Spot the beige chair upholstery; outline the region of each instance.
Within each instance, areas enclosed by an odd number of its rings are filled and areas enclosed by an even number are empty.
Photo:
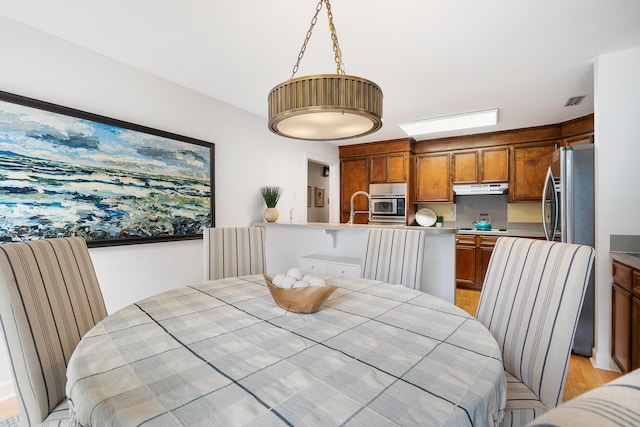
[[[370,279],[379,280],[389,283],[403,285],[409,288],[421,290],[422,273],[424,262],[425,241],[426,233],[422,230],[411,230],[396,228],[369,228],[367,234],[364,259],[363,260],[362,277]]]
[[[264,247],[264,227],[228,227],[226,228],[209,228],[204,231],[205,265],[205,280],[213,280],[222,278],[264,273],[266,269],[266,263]]]
[[[635,427],[640,426],[640,368],[581,395],[547,412],[533,421],[527,426],[534,427],[550,426],[567,427],[579,426],[584,427],[590,426],[599,427]]]
[[[20,425],[68,425],[69,419],[67,400],[65,396],[66,366],[81,337],[107,315],[103,299],[85,241],[80,238],[61,238],[0,245],[0,317],[3,335],[7,344],[19,409]]]
[[[561,403],[573,339],[594,257],[594,249],[587,246],[518,238],[500,237],[497,242],[488,267],[477,311],[477,318],[489,329],[501,348],[507,381],[507,403],[503,422],[504,426],[522,426],[536,417]]]

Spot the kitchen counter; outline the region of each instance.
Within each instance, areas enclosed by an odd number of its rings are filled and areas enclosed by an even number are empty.
[[[611,259],[619,262],[635,269],[640,270],[640,254],[636,253],[618,252],[613,251],[609,253]]]
[[[609,254],[611,259],[622,263],[640,271],[640,236],[634,235],[610,235],[610,250]]]
[[[315,228],[327,230],[337,230],[335,231],[350,229],[384,228],[411,228],[409,229],[419,228],[427,232],[427,234],[455,234],[457,229],[448,227],[430,227],[412,226],[389,224],[357,224],[335,223],[304,222],[296,223],[275,223],[259,222],[253,224],[254,226],[277,227],[294,227]]]

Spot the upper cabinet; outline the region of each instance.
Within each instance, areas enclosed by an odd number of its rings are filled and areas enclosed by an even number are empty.
[[[451,153],[438,153],[436,154],[418,155],[416,158],[415,203],[432,202],[453,202],[453,194],[451,180]]]
[[[408,169],[408,163],[409,153],[392,153],[392,154],[372,156],[369,159],[369,169],[370,183],[404,183],[407,181]]]
[[[563,146],[572,146],[590,143],[594,143],[594,123],[593,114],[566,122],[561,125],[562,143]]]
[[[540,201],[542,196],[542,192],[547,172],[550,162],[551,155],[558,147],[557,141],[549,141],[541,143],[522,145],[516,145],[512,147],[512,178],[509,184],[509,202],[521,202]]]
[[[499,183],[500,182],[507,182],[509,178],[509,148],[500,147],[472,150],[456,151],[452,153],[453,168],[453,184]]]
[[[396,140],[341,146],[339,148],[341,174],[340,178],[341,218],[342,223],[349,221],[351,197],[356,191],[364,191],[369,192],[369,184],[380,183],[407,183],[409,179],[409,161],[414,139],[407,138]],[[366,197],[357,197],[354,201],[354,210],[361,211],[367,211],[368,209]],[[355,217],[355,223],[367,223],[368,219],[367,215],[360,214]]]
[[[499,148],[486,149],[480,150],[479,183],[493,183],[508,182],[509,176],[509,148],[503,147],[497,147]]]

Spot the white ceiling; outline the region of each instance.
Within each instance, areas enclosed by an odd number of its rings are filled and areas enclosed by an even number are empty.
[[[334,0],[331,5],[346,72],[372,80],[382,88],[384,96],[384,127],[378,133],[353,140],[336,142],[340,145],[406,137],[397,123],[492,108],[500,108],[498,126],[456,133],[476,133],[557,123],[594,112],[594,62],[598,55],[640,46],[640,0],[406,0],[400,1]],[[291,72],[318,1],[314,0],[237,0],[233,1],[195,0],[49,0],[0,0],[0,14],[265,118],[266,125],[268,92],[277,84],[291,77]],[[324,7],[296,76],[336,72]],[[563,107],[569,97],[588,95],[579,106]],[[455,134],[443,133],[415,138],[421,140]]]

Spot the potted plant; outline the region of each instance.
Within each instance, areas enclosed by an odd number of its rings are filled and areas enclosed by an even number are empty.
[[[267,222],[274,222],[279,218],[279,213],[276,206],[282,193],[282,189],[277,186],[265,186],[260,188],[260,192],[267,207],[267,208],[264,212],[264,217]]]

